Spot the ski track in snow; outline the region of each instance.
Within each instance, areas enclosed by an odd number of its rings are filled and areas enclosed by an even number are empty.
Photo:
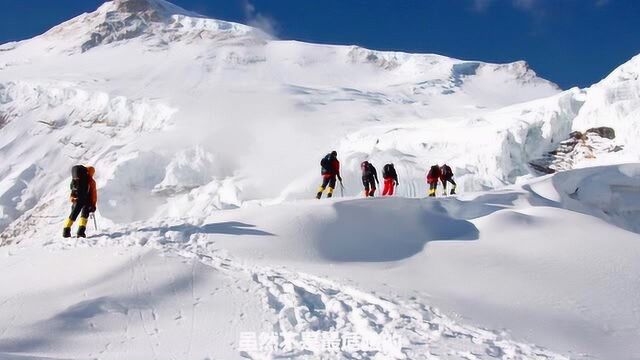
[[[290,358],[294,359],[321,358],[366,359],[569,359],[564,356],[533,345],[517,342],[511,339],[508,334],[459,324],[435,309],[417,301],[413,298],[400,300],[387,299],[305,273],[293,272],[283,268],[265,267],[245,264],[228,256],[225,251],[211,248],[214,243],[204,235],[192,235],[190,241],[183,243],[162,243],[150,240],[144,246],[150,245],[166,254],[192,259],[223,273],[239,282],[251,281],[259,286],[265,310],[273,312],[278,320],[272,324],[274,332],[281,335],[295,333],[296,337],[289,339],[291,348],[273,353],[241,352],[242,357],[250,359]],[[355,333],[374,342],[382,339],[382,351],[343,351],[331,353],[313,353],[305,349],[301,335],[309,332],[351,334]],[[68,250],[76,247],[113,246],[141,246],[128,239],[128,234],[115,238],[98,236],[87,239],[76,239],[71,243],[50,242],[47,247],[58,250]],[[163,348],[158,340],[159,330],[155,324],[155,309],[147,302],[146,310],[138,309],[138,316],[143,325],[153,358],[162,358],[155,350]],[[138,298],[143,300],[153,295],[141,290],[135,279],[140,276],[145,284],[146,272],[143,265],[133,267],[131,277]],[[189,358],[197,300],[191,280],[193,298],[190,334],[185,334],[189,339],[185,358]],[[397,346],[398,338],[403,347]]]

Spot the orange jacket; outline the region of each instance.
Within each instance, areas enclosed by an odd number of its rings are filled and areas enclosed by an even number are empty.
[[[96,207],[97,203],[97,190],[96,183],[93,177],[89,177],[89,188],[90,202],[93,207]]]
[[[96,207],[97,203],[97,188],[96,183],[93,177],[89,176],[88,179],[88,192],[89,198],[88,196],[89,203],[92,207]],[[70,196],[70,200],[72,203],[76,203],[79,199],[72,195]],[[84,196],[81,198],[86,199]]]

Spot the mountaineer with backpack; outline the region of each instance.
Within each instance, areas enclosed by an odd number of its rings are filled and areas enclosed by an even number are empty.
[[[440,168],[441,173],[440,178],[441,181],[443,186],[443,195],[447,196],[447,182],[450,182],[453,186],[451,190],[450,195],[455,195],[456,193],[456,189],[457,185],[455,181],[453,179],[453,174],[452,170],[447,164],[443,164]]]
[[[373,197],[377,188],[376,189],[376,184],[380,184],[377,175],[377,171],[373,165],[369,161],[365,161],[361,163],[362,176],[362,180],[364,187],[364,191],[365,197]]]
[[[432,166],[431,167],[427,175],[427,179],[426,179],[429,186],[428,196],[433,197],[437,196],[436,195],[436,191],[438,183],[438,181],[441,175],[440,167],[437,164]]]
[[[96,211],[97,197],[96,183],[93,177],[96,169],[91,166],[87,167],[80,165],[72,166],[72,180],[70,185],[71,193],[70,199],[72,203],[72,209],[70,214],[64,225],[63,233],[63,237],[67,238],[71,237],[71,227],[80,214],[79,226],[77,233],[77,237],[86,237],[86,227],[90,214]]]
[[[383,166],[383,177],[384,181],[383,196],[392,196],[394,193],[394,187],[399,185],[398,178],[396,171],[393,164],[390,163]]]
[[[336,177],[342,184],[342,179],[340,173],[340,164],[337,158],[337,151],[333,151],[327,155],[320,161],[321,167],[321,172],[323,179],[323,181],[317,193],[316,198],[320,199],[324,191],[328,187],[327,198],[331,198],[336,185]]]

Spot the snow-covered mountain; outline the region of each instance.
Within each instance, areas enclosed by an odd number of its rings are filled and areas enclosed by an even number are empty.
[[[357,194],[357,154],[350,153],[344,142],[348,134],[366,129],[416,122],[425,125],[433,117],[476,116],[504,106],[558,93],[556,86],[540,78],[522,62],[503,65],[464,61],[438,56],[373,51],[351,46],[330,46],[269,39],[264,33],[246,26],[201,17],[159,0],[107,2],[94,13],[81,15],[33,39],[2,46],[0,56],[0,115],[3,120],[1,150],[5,159],[2,184],[9,199],[2,202],[2,228],[39,204],[61,209],[64,190],[68,167],[77,162],[97,165],[102,193],[112,201],[102,204],[102,215],[116,222],[145,219],[155,214],[182,215],[240,205],[246,201],[283,198],[306,198],[317,186],[318,159],[333,148],[344,146],[349,194]],[[403,172],[419,186],[424,168],[436,157],[431,154]],[[134,189],[136,204],[145,204],[129,213],[120,206]],[[191,203],[190,198],[199,198],[201,203],[195,206],[177,207]]]
[[[279,40],[248,26],[204,17],[161,0],[116,0],[68,21],[30,40],[0,45],[0,239],[0,272],[9,274],[0,287],[11,290],[1,297],[0,326],[0,357],[119,358],[269,358],[273,355],[239,351],[239,334],[246,331],[386,334],[400,337],[407,349],[384,352],[342,352],[344,359],[496,358],[513,359],[584,357],[633,359],[640,350],[631,339],[640,335],[638,308],[640,239],[638,233],[640,174],[636,166],[617,163],[640,162],[640,55],[591,88],[563,90],[536,75],[526,63],[496,64],[454,59],[432,54],[413,54]],[[464,196],[440,200],[397,199],[357,200],[360,189],[359,163],[367,158],[379,167],[394,161],[400,177],[399,197],[424,197],[424,173],[433,163],[450,163]],[[68,210],[69,168],[78,163],[95,165],[99,192],[99,234],[87,240],[62,243],[57,239]],[[530,163],[565,145],[572,132],[610,126],[617,136],[583,157],[579,147],[565,159],[554,159],[554,169],[569,171],[542,178]],[[319,159],[334,148],[342,161],[346,200],[309,201],[319,184]],[[31,263],[52,271],[50,286],[39,287]],[[280,351],[279,356],[317,358],[319,352]],[[43,292],[56,301],[48,306],[38,305]],[[507,329],[510,334],[480,328]]]

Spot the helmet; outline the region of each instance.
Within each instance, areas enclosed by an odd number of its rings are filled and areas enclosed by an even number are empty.
[[[95,168],[92,166],[88,166],[87,168],[87,172],[89,176],[93,177],[95,173]]]
[[[336,152],[335,150],[331,152],[331,155],[335,157],[336,155],[337,157],[337,150]]]

